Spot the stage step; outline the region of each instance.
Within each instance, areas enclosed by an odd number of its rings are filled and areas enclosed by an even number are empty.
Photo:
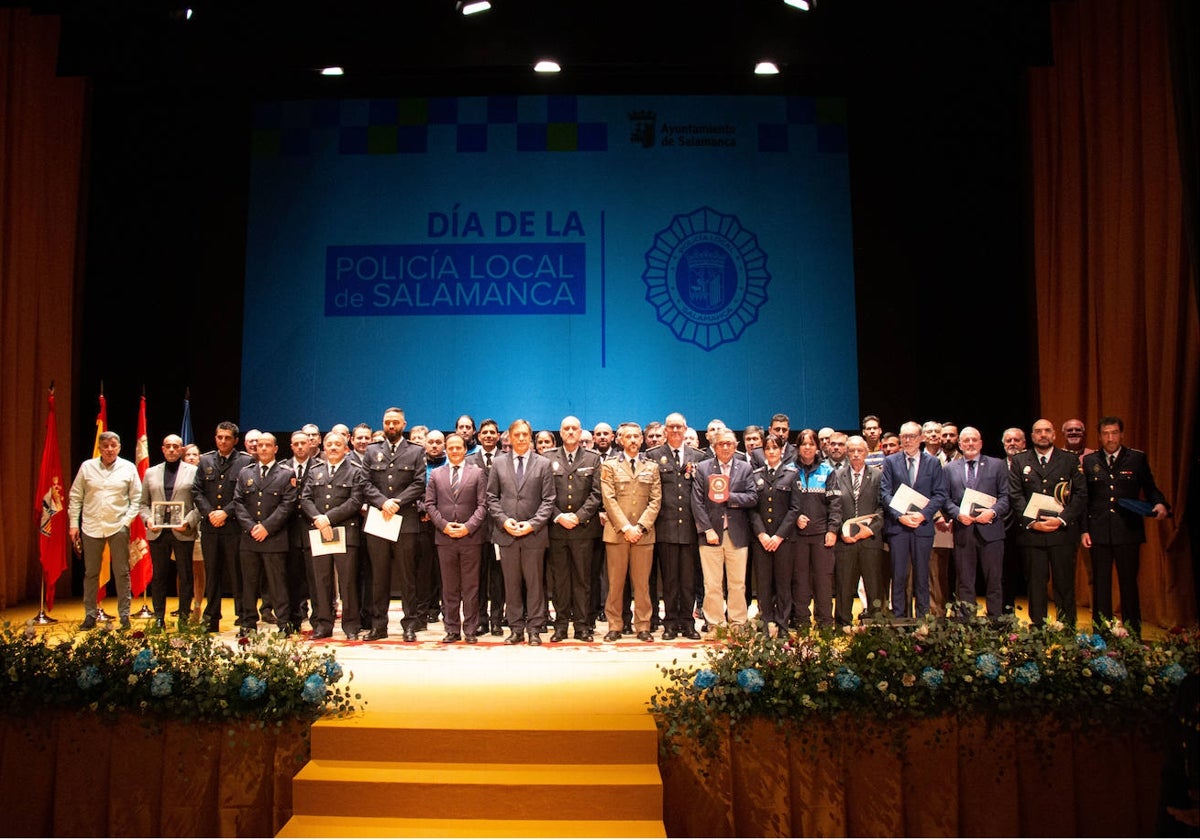
[[[646,714],[594,715],[537,714],[521,720],[508,713],[473,712],[467,716],[460,712],[369,713],[361,718],[321,721],[312,728],[311,759],[324,760],[443,762],[601,764],[656,764],[657,743],[653,718]]]
[[[426,819],[308,816],[293,816],[279,832],[278,837],[578,837],[586,838],[641,837],[666,837],[662,820],[502,820]]]
[[[503,764],[311,760],[293,779],[293,800],[295,813],[439,818],[451,813],[461,819],[539,819],[551,814],[560,819],[598,819],[643,820],[661,816],[662,802],[661,779],[656,765]]]

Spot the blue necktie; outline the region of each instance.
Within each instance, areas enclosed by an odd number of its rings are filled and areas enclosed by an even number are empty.
[[[914,458],[910,456],[907,460],[908,462],[908,475],[909,485],[912,486],[915,484],[916,471]]]
[[[519,455],[517,458],[517,463],[516,476],[519,483],[523,481],[524,477],[524,472],[523,455]]]
[[[976,461],[972,459],[968,461],[967,487],[974,489],[976,481]]]

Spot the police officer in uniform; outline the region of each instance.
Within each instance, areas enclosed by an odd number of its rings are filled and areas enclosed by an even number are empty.
[[[370,505],[381,510],[385,518],[397,515],[402,516],[400,532],[395,542],[370,534],[366,535],[372,569],[371,608],[372,627],[366,638],[374,641],[387,637],[388,613],[393,569],[398,580],[403,610],[402,629],[404,642],[416,642],[416,632],[426,629],[425,618],[417,608],[416,577],[416,540],[420,525],[417,501],[424,498],[426,480],[424,447],[405,440],[403,433],[406,422],[403,409],[393,407],[386,410],[383,417],[385,440],[370,445],[364,454],[369,482],[366,499]]]
[[[238,425],[224,420],[217,426],[215,436],[216,449],[201,456],[193,486],[193,501],[200,514],[201,548],[204,563],[206,604],[204,616],[207,632],[217,633],[222,615],[222,593],[227,586],[233,593],[235,615],[240,626],[245,613],[239,551],[241,533],[239,525],[231,515],[236,482],[241,470],[251,464],[251,456],[236,448],[239,437]]]
[[[260,581],[265,579],[265,587],[274,608],[275,624],[286,634],[294,629],[289,620],[290,606],[286,575],[286,567],[289,542],[288,527],[297,503],[295,475],[291,468],[275,461],[277,443],[273,434],[262,433],[255,452],[259,462],[245,466],[238,475],[233,504],[235,515],[243,531],[240,543],[240,553],[243,581],[243,614],[241,634],[257,629],[257,603]]]
[[[559,424],[563,446],[545,452],[543,456],[550,460],[556,493],[555,507],[549,530],[549,557],[554,585],[552,596],[556,609],[554,633],[549,640],[554,643],[566,640],[569,623],[573,621],[575,639],[587,642],[593,641],[593,629],[587,618],[591,596],[591,568],[594,541],[601,535],[600,509],[602,504],[599,479],[600,455],[579,446],[582,427],[578,418],[569,415]]]
[[[1083,457],[1083,469],[1087,487],[1088,506],[1086,528],[1082,538],[1083,547],[1090,549],[1093,568],[1092,614],[1094,622],[1113,617],[1112,573],[1115,562],[1120,594],[1121,610],[1125,625],[1135,634],[1140,634],[1141,619],[1138,577],[1140,546],[1145,540],[1144,516],[1122,505],[1120,500],[1141,500],[1151,506],[1150,512],[1159,520],[1169,516],[1169,509],[1164,496],[1156,485],[1145,452],[1123,447],[1123,422],[1119,417],[1106,416],[1099,423],[1101,449],[1092,451]]]

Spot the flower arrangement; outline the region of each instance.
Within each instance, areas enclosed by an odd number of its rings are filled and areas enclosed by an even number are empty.
[[[253,633],[233,647],[196,629],[120,632],[100,630],[78,635],[66,628],[39,633],[31,626],[15,627],[7,622],[0,627],[0,713],[23,714],[50,708],[85,709],[104,714],[130,713],[198,721],[245,719],[260,723],[297,719],[311,721],[324,715],[351,713],[366,704],[348,688],[353,676],[345,677],[333,654],[292,639],[268,633]]]
[[[883,623],[847,628],[842,632],[781,635],[775,639],[746,627],[722,631],[721,643],[704,648],[702,667],[675,663],[662,669],[666,682],[648,702],[664,733],[663,746],[677,750],[679,739],[689,739],[706,749],[714,744],[719,728],[728,721],[736,738],[738,723],[761,716],[783,724],[830,717],[849,712],[868,723],[901,717],[933,717],[947,714],[1000,716],[1023,720],[1049,716],[1068,726],[1111,724],[1157,727],[1168,717],[1178,684],[1200,666],[1200,631],[1174,628],[1162,642],[1142,642],[1115,621],[1092,634],[1079,634],[1055,621],[1036,628],[1011,620],[993,626],[984,621],[950,622],[931,619],[910,628]]]

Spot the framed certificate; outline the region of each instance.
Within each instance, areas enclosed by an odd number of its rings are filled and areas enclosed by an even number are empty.
[[[154,527],[164,529],[179,529],[185,527],[184,501],[153,501],[151,508],[151,523]]]

